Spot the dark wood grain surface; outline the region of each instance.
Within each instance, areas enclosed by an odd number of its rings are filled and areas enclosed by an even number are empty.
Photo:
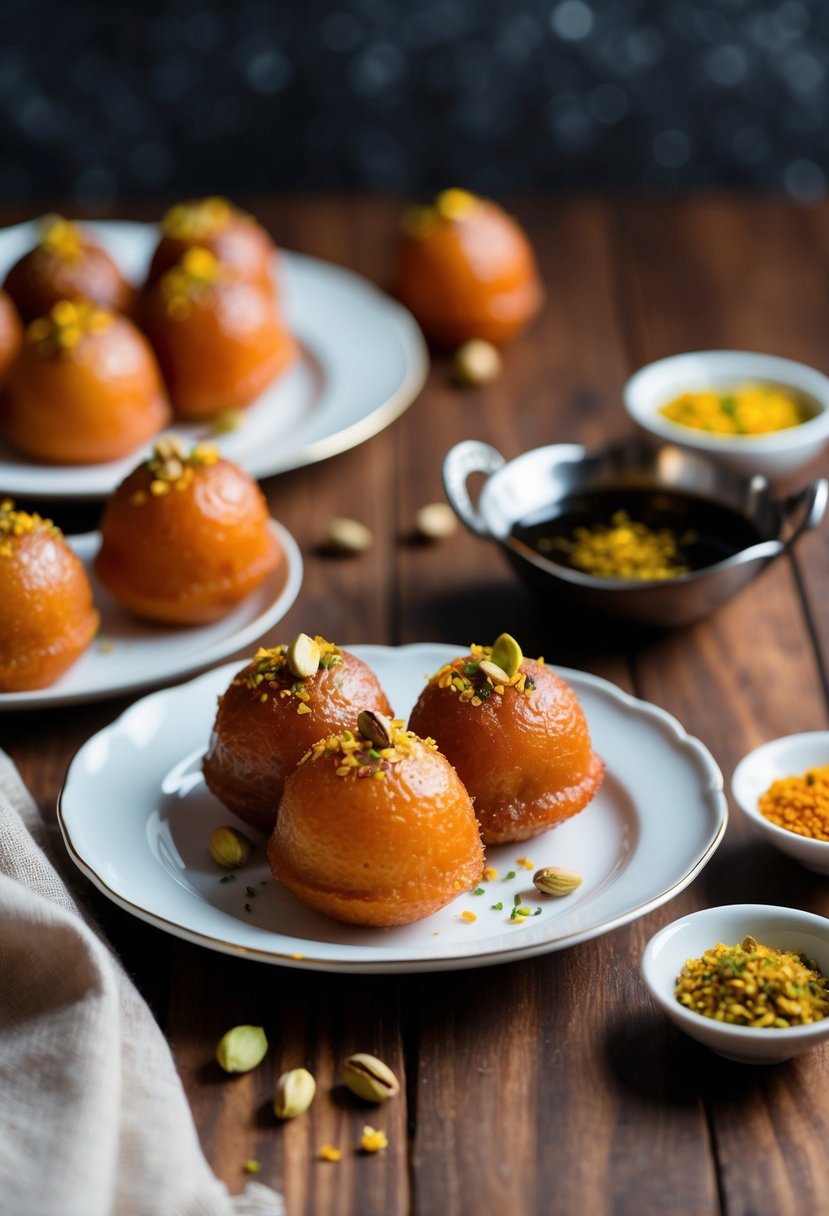
[[[284,1192],[290,1216],[493,1216],[506,1212],[757,1216],[829,1212],[829,1054],[824,1048],[783,1066],[761,1069],[726,1063],[678,1034],[651,1003],[638,973],[643,945],[658,928],[694,908],[746,900],[786,904],[829,915],[829,885],[754,839],[736,811],[721,847],[696,882],[671,902],[625,928],[566,951],[497,968],[414,976],[330,976],[242,961],[190,946],[133,919],[90,890],[87,895],[169,1039],[209,1160],[232,1190],[242,1189],[248,1158],[262,1162],[261,1179]],[[522,589],[493,547],[462,532],[433,547],[411,543],[416,508],[441,496],[441,457],[454,442],[472,437],[490,441],[508,457],[550,441],[598,442],[631,432],[620,401],[624,380],[641,363],[682,350],[737,346],[795,357],[829,372],[829,206],[802,207],[778,201],[717,198],[686,201],[529,200],[516,207],[535,244],[548,293],[543,315],[506,353],[503,376],[489,387],[460,392],[439,358],[419,399],[393,426],[352,452],[264,483],[272,509],[299,541],[307,565],[300,600],[266,640],[272,645],[305,629],[345,643],[488,640],[506,628],[547,660],[597,672],[665,708],[708,745],[728,778],[743,753],[772,736],[827,726],[829,532],[818,530],[709,621],[678,633],[619,641],[604,629],[585,629]],[[283,245],[349,266],[382,286],[388,274],[399,205],[385,200],[248,200]],[[0,739],[49,816],[73,750],[125,707],[124,699],[76,709],[3,716]],[[356,1105],[337,1084],[341,1061],[353,1050],[371,1050],[396,1069],[404,1090],[378,1113]],[[239,1021],[264,1024],[273,1048],[258,1071],[229,1081],[212,1061],[216,1041]],[[279,1126],[271,1113],[274,1079],[299,1064],[316,1074],[319,1097],[307,1117]],[[326,520],[334,513],[358,517],[374,530],[374,549],[354,560],[333,560],[318,551]],[[374,1157],[355,1152],[365,1121],[386,1129],[390,1148]],[[324,1141],[346,1150],[337,1165],[316,1159]],[[54,516],[71,527],[74,512],[54,507]],[[826,458],[799,479],[829,468]]]

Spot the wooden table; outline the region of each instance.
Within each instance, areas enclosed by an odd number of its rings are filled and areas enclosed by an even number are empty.
[[[140,923],[90,890],[90,900],[169,1039],[208,1158],[233,1191],[242,1188],[248,1158],[262,1162],[260,1178],[285,1192],[290,1216],[488,1216],[501,1213],[772,1214],[829,1212],[829,1051],[766,1070],[728,1064],[675,1032],[651,1003],[638,973],[643,945],[659,927],[695,908],[744,900],[785,904],[829,915],[829,885],[754,839],[737,811],[719,851],[694,884],[664,907],[602,938],[533,961],[431,976],[347,977],[280,969],[210,953]],[[728,778],[742,754],[775,735],[827,727],[829,531],[816,532],[704,625],[621,648],[606,637],[578,631],[519,586],[494,548],[462,532],[431,548],[409,540],[415,509],[441,497],[441,459],[453,442],[473,436],[492,442],[509,457],[552,440],[594,443],[630,433],[619,395],[628,373],[649,360],[683,350],[734,346],[775,352],[829,370],[829,207],[713,197],[686,201],[533,200],[516,207],[537,249],[549,296],[541,319],[506,353],[503,377],[483,390],[458,391],[438,359],[422,396],[392,427],[354,451],[265,483],[270,504],[301,544],[307,568],[299,601],[267,641],[272,645],[305,629],[346,643],[489,640],[505,628],[550,661],[594,671],[670,711],[710,748]],[[387,276],[399,205],[383,200],[249,200],[283,244],[352,267],[381,284]],[[73,750],[125,708],[123,700],[71,710],[10,715],[0,720],[0,738],[49,816]],[[341,1060],[353,1050],[373,1050],[404,1079],[403,1092],[373,1117],[388,1132],[389,1148],[375,1157],[353,1152],[367,1114],[335,1087]],[[273,1049],[258,1071],[229,1081],[211,1060],[225,1029],[242,1021],[265,1024]],[[270,1113],[275,1076],[302,1063],[316,1075],[320,1094],[309,1115],[283,1126]],[[325,521],[334,513],[360,517],[374,530],[375,547],[361,558],[333,561],[317,552]],[[338,1165],[316,1159],[324,1141],[346,1149]]]

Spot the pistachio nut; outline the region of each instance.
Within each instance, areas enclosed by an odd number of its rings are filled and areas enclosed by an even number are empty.
[[[274,1103],[274,1111],[277,1117],[284,1120],[295,1118],[309,1109],[315,1097],[316,1085],[313,1075],[305,1068],[296,1068],[282,1074],[277,1080]]]
[[[318,671],[321,657],[320,648],[316,641],[304,633],[300,633],[289,646],[286,655],[286,660],[291,673],[298,678],[308,678],[314,676]]]
[[[368,550],[373,544],[373,535],[369,528],[361,522],[343,517],[334,517],[329,520],[326,528],[325,537],[326,544],[332,549],[345,554],[357,554]]]
[[[458,521],[453,509],[445,502],[435,502],[423,506],[415,514],[415,530],[418,535],[425,540],[435,541],[447,538],[457,530]]]
[[[383,714],[378,711],[364,710],[359,713],[357,720],[358,731],[380,749],[390,747],[392,740],[392,725],[390,720]]]
[[[494,381],[501,372],[502,362],[498,350],[490,343],[481,339],[473,339],[464,343],[456,352],[454,362],[454,373],[457,383],[464,386],[473,386],[482,385]]]
[[[268,1046],[267,1039],[263,1028],[249,1025],[240,1025],[231,1029],[221,1038],[216,1050],[216,1059],[224,1071],[231,1073],[242,1073],[252,1070],[261,1062],[267,1052]]]
[[[343,1082],[353,1093],[369,1102],[379,1103],[399,1093],[400,1086],[396,1076],[388,1066],[373,1055],[366,1053],[355,1053],[348,1057],[343,1068],[342,1077]]]
[[[496,664],[489,660],[482,660],[479,664],[479,671],[490,679],[495,684],[501,685],[509,683],[510,678],[506,671]]]
[[[223,825],[217,828],[211,833],[208,844],[211,857],[219,865],[225,868],[230,869],[241,867],[247,862],[253,849],[253,845],[247,836],[232,826]]]
[[[503,669],[509,678],[516,674],[523,660],[523,653],[517,641],[510,635],[503,632],[495,641],[490,656],[490,661]]]
[[[557,897],[568,895],[582,884],[584,878],[575,871],[557,866],[548,866],[537,870],[533,876],[533,883],[540,892]]]

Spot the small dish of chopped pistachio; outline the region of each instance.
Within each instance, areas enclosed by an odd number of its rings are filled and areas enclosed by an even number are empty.
[[[755,904],[739,904],[700,910],[666,926],[650,940],[642,958],[642,974],[653,999],[680,1029],[721,1056],[742,1063],[765,1064],[781,1063],[829,1040],[829,919],[796,909]]]

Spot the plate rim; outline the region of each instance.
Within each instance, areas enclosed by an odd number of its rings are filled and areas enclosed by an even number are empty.
[[[117,892],[88,864],[74,845],[66,819],[63,802],[73,768],[83,751],[97,736],[116,727],[117,723],[141,702],[170,694],[186,686],[161,689],[136,702],[79,747],[69,763],[57,800],[57,817],[64,844],[74,863],[105,896],[140,919],[185,941],[226,954],[280,966],[297,967],[338,974],[409,974],[492,966],[551,953],[600,937],[635,920],[667,902],[686,888],[709,861],[725,836],[729,815],[722,771],[707,747],[695,736],[691,735],[672,714],[651,702],[635,697],[603,677],[556,664],[555,671],[570,683],[584,683],[612,700],[662,724],[680,747],[691,755],[700,774],[707,773],[707,786],[700,781],[700,790],[706,794],[715,828],[705,848],[683,875],[652,897],[600,923],[536,943],[485,953],[450,954],[439,957],[402,957],[396,960],[341,960],[240,945],[191,928],[143,908]],[[372,644],[348,644],[345,648],[368,661],[367,652],[434,651],[441,647],[453,657],[468,651],[468,647],[439,643],[415,643],[399,646]],[[233,674],[237,665],[232,663],[195,677],[189,683]]]
[[[340,280],[348,289],[368,296],[386,309],[405,349],[406,365],[402,381],[392,393],[367,413],[327,435],[311,440],[284,457],[276,450],[269,459],[254,451],[248,460],[238,461],[256,479],[280,475],[333,457],[360,445],[389,426],[413,404],[425,384],[430,368],[428,346],[417,321],[409,310],[360,273],[331,261],[277,246],[279,255],[289,269],[306,267],[313,272],[322,270]],[[53,490],[47,486],[34,489],[15,477],[16,468],[22,477],[31,468],[48,470],[49,466],[30,461],[19,465],[7,465],[12,472],[10,485],[6,485],[7,472],[0,471],[3,491],[13,495],[35,497],[43,501],[101,501],[109,491],[89,490],[80,485],[76,488]],[[92,232],[101,231],[105,235],[114,228],[131,228],[143,231],[156,227],[150,222],[115,219],[99,220],[80,218],[75,221]],[[0,238],[6,233],[15,233],[35,225],[42,216],[0,228]],[[140,460],[144,447],[136,449],[134,456]],[[170,425],[174,429],[177,422],[174,418]]]
[[[270,516],[270,526],[280,543],[285,557],[285,584],[274,600],[252,620],[225,639],[223,643],[214,643],[200,658],[195,656],[166,675],[157,675],[95,688],[57,693],[53,684],[46,688],[10,693],[0,693],[0,714],[15,711],[61,708],[65,706],[104,701],[135,692],[145,692],[149,688],[161,693],[182,682],[183,677],[199,678],[209,668],[237,650],[247,647],[279,623],[295,603],[303,583],[304,565],[300,548],[294,537],[282,523]],[[67,535],[65,539],[71,548],[101,535],[96,531]],[[118,715],[109,726],[114,725],[122,715]],[[77,660],[82,663],[84,654]],[[249,594],[255,595],[258,588]]]

